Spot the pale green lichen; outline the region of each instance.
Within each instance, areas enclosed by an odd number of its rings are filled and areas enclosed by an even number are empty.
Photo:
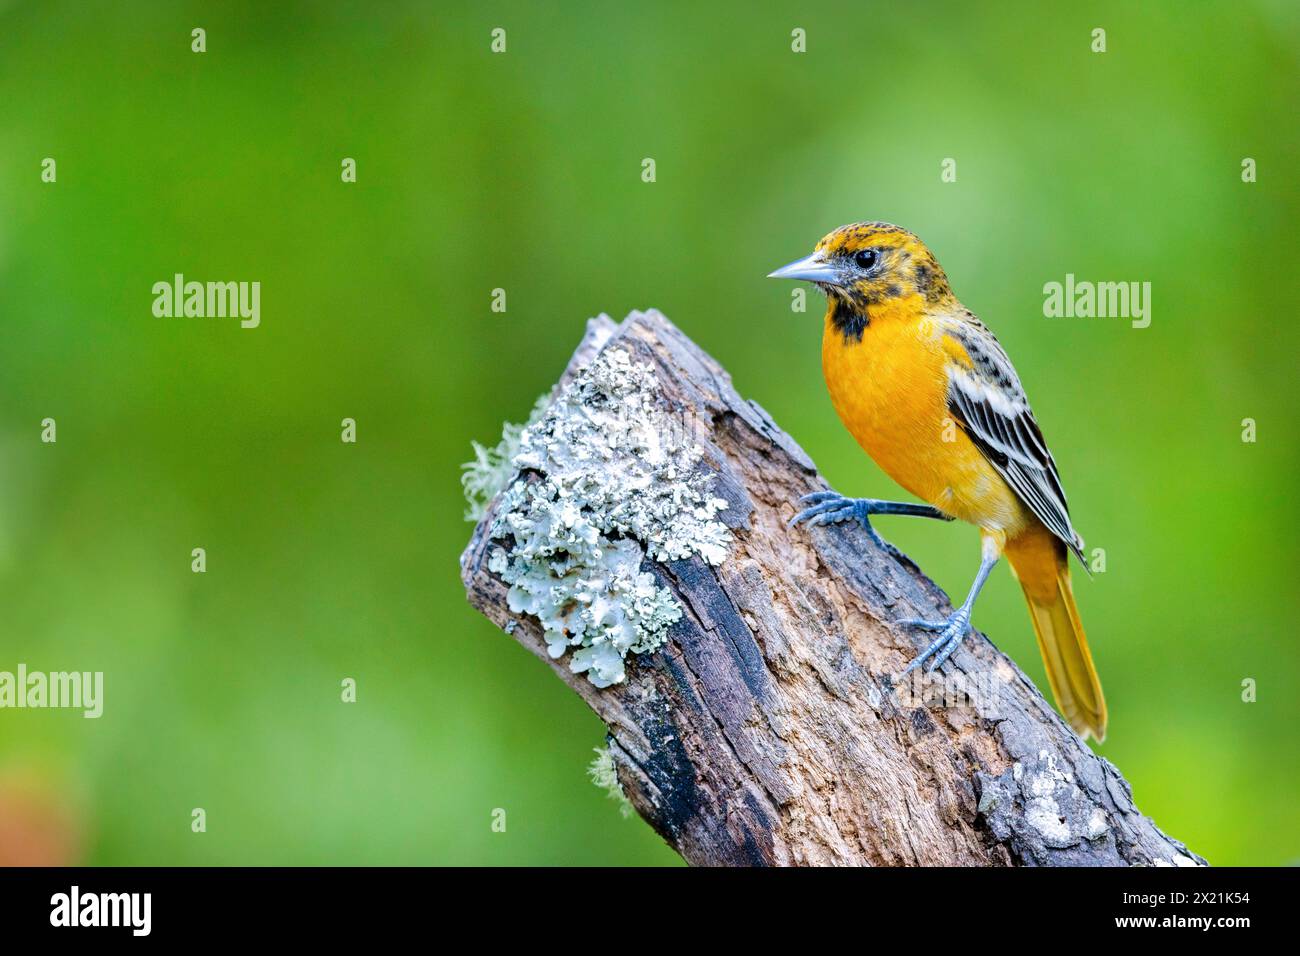
[[[574,648],[569,668],[601,688],[624,681],[627,653],[647,653],[659,647],[682,612],[671,592],[641,567],[645,558],[676,560],[698,555],[714,565],[724,560],[731,535],[717,517],[728,502],[709,493],[713,476],[699,467],[703,450],[663,407],[655,372],[618,348],[607,348],[560,392],[541,415],[521,432],[510,468],[533,476],[517,478],[507,489],[490,532],[491,539],[512,543],[492,550],[487,567],[510,584],[508,602],[511,612],[532,615],[541,622],[549,654],[555,658]]]
[[[619,783],[612,753],[609,747],[592,748],[596,756],[588,768],[588,774],[593,784],[606,792],[608,798],[617,802],[622,816],[626,818],[632,814],[633,808]]]
[[[462,465],[461,481],[467,505],[464,516],[467,521],[478,522],[485,516],[489,502],[503,490],[515,473],[512,461],[518,449],[520,438],[525,428],[540,418],[549,400],[549,395],[542,395],[537,400],[527,422],[522,424],[505,422],[502,429],[502,438],[494,447],[488,448],[475,441],[470,442],[476,458]]]

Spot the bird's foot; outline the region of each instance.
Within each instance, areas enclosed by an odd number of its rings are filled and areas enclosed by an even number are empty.
[[[912,619],[900,621],[900,625],[916,627],[928,631],[939,631],[938,635],[922,652],[912,659],[900,676],[905,676],[918,667],[934,654],[935,656],[927,670],[931,673],[935,672],[957,648],[970,628],[970,609],[964,606],[959,608],[946,620],[936,622]]]
[[[890,509],[899,503],[864,498],[858,499],[845,497],[833,491],[821,491],[802,496],[798,503],[809,505],[789,520],[790,528],[805,522],[811,525],[823,525],[855,520],[859,523],[877,546],[896,557],[900,556],[898,549],[880,537],[869,521],[871,514],[897,513]]]

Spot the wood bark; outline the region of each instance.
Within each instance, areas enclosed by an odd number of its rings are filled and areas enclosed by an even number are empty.
[[[618,326],[605,317],[591,321],[561,384],[613,343],[655,369],[668,405],[703,446],[716,493],[731,504],[721,517],[735,533],[731,554],[716,568],[699,559],[646,564],[685,609],[664,647],[629,659],[627,682],[602,690],[547,655],[538,621],[509,612],[506,585],[486,567],[495,501],[462,555],[462,574],[471,604],[545,662],[605,722],[621,785],[636,810],[692,865],[1201,865],[1205,862],[1136,810],[1130,786],[1113,765],[1080,741],[1020,669],[981,634],[970,635],[935,679],[895,684],[895,677],[929,636],[894,623],[903,618],[941,619],[952,611],[948,597],[907,558],[879,549],[855,523],[788,528],[798,497],[827,487],[810,458],[757,404],[739,397],[725,371],[664,317],[654,311],[632,314]]]

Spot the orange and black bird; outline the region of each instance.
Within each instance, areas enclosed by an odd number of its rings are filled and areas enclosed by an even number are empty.
[[[871,515],[900,514],[969,521],[980,528],[982,545],[980,566],[966,599],[946,621],[902,621],[938,634],[902,672],[907,674],[930,658],[933,672],[955,651],[970,628],[973,604],[999,557],[1005,554],[1023,589],[1053,691],[1061,712],[1079,735],[1104,739],[1108,714],[1072,593],[1068,556],[1071,551],[1083,562],[1083,542],[1072,526],[1058,471],[1012,364],[991,331],[954,296],[942,267],[917,236],[883,221],[845,225],[820,240],[812,254],[771,273],[769,277],[811,281],[827,295],[822,347],[823,371],[836,412],[860,445],[893,480],[930,505],[845,497],[830,491],[807,495],[791,524],[860,521],[876,543],[891,550],[870,526]]]

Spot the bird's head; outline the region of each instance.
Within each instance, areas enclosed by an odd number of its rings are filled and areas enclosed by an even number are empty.
[[[826,236],[817,244],[813,253],[770,273],[769,277],[810,281],[814,283],[836,304],[853,309],[865,317],[869,308],[918,294],[932,303],[952,294],[946,277],[934,256],[915,235],[897,226],[882,222],[864,222],[842,226]]]

